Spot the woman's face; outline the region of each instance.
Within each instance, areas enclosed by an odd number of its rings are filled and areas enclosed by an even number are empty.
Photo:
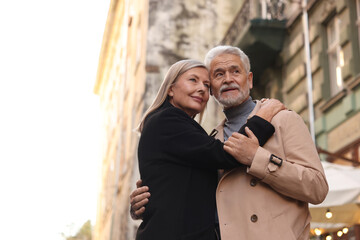
[[[184,73],[178,77],[177,81],[171,86],[168,94],[170,97],[170,103],[176,107],[181,109],[187,113],[191,117],[192,117],[204,110],[205,107],[209,98],[209,94],[210,84],[208,71],[204,68],[200,67],[196,67],[189,70]]]

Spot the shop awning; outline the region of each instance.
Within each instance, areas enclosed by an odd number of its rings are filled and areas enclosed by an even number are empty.
[[[312,217],[311,228],[335,229],[356,224],[360,224],[360,168],[358,168],[323,162],[325,172],[329,186],[329,192],[325,200],[320,205],[314,205],[310,204],[310,210]],[[327,219],[325,215],[327,211],[332,212],[332,217]]]

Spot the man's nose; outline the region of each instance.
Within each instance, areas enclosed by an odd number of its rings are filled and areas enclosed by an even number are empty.
[[[232,81],[231,75],[230,72],[226,71],[224,75],[224,82],[228,82]]]

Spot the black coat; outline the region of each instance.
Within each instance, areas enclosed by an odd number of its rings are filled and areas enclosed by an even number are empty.
[[[215,198],[215,193],[217,185],[217,169],[233,168],[240,165],[234,158],[223,150],[223,143],[209,136],[201,126],[184,112],[166,101],[163,105],[148,116],[145,122],[139,143],[138,154],[140,174],[144,185],[149,186],[151,196],[143,216],[143,220],[137,232],[136,240],[173,240],[178,239],[185,240],[209,240],[214,239],[214,222],[216,205]]]

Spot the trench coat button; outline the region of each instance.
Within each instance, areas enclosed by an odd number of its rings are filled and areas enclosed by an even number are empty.
[[[251,221],[253,222],[257,222],[258,218],[256,214],[253,214],[251,217]]]
[[[253,187],[257,185],[257,180],[253,178],[252,180],[251,178],[250,185]]]

